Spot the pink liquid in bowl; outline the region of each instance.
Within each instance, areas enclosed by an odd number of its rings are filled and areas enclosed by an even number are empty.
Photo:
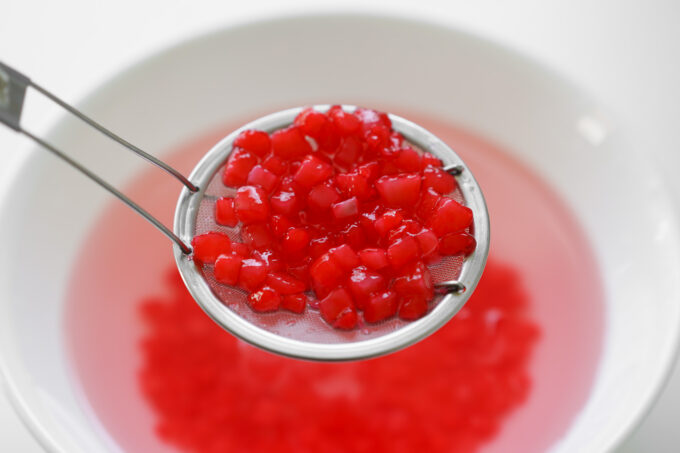
[[[494,145],[446,123],[415,119],[451,145],[468,164],[484,191],[490,213],[492,237],[489,273],[508,268],[516,278],[514,288],[529,306],[522,312],[523,322],[539,325],[540,339],[531,344],[529,360],[522,362],[522,374],[529,377],[528,394],[495,416],[492,436],[465,438],[460,429],[443,432],[442,428],[432,435],[441,440],[441,451],[542,452],[564,434],[587,398],[596,368],[604,329],[602,288],[595,263],[584,234],[563,204],[542,181]],[[94,226],[75,265],[69,291],[65,321],[75,372],[94,420],[127,452],[188,451],[185,442],[162,440],[157,431],[167,417],[140,382],[141,370],[149,371],[151,356],[140,348],[141,338],[149,339],[149,325],[139,313],[151,296],[161,304],[174,300],[178,289],[169,284],[166,275],[173,265],[172,249],[167,239],[118,202],[112,201]],[[166,223],[170,225],[179,189],[172,179],[153,170],[140,175],[127,188],[126,192]],[[386,374],[420,350],[446,354],[443,332],[408,350],[365,365],[333,363],[333,375],[346,376],[333,384],[340,394],[356,392],[346,377],[362,367],[375,371],[382,362],[388,364]],[[187,174],[198,159],[232,128],[226,128],[185,145],[172,154],[168,161]],[[390,373],[418,386],[421,392],[435,379],[446,379],[450,369],[434,365],[426,378],[416,369]],[[268,360],[269,356],[235,340],[226,339],[238,345],[235,356]],[[280,370],[294,370],[309,365],[275,357]],[[322,422],[314,418],[299,421],[314,431]],[[347,441],[348,451],[361,451],[357,445]],[[184,368],[169,368],[168,373],[183,373]],[[461,380],[449,379],[452,384],[461,387]],[[181,385],[191,384],[183,374]],[[414,405],[401,398],[399,404]],[[319,451],[324,451],[324,445],[317,445]],[[433,397],[425,391],[423,398]]]

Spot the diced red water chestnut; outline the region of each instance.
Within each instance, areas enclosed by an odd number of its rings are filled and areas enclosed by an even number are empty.
[[[439,246],[439,241],[435,233],[424,227],[420,232],[416,233],[414,237],[417,240],[421,256],[425,258],[425,257],[429,257],[437,253]]]
[[[286,295],[300,293],[306,290],[306,286],[305,283],[289,275],[283,273],[271,272],[266,279],[266,284],[282,295]]]
[[[379,124],[387,128],[388,130],[392,128],[391,122],[387,114],[370,109],[362,108],[357,108],[354,113],[356,117],[360,120],[362,129],[365,132],[373,126]]]
[[[344,173],[336,175],[335,180],[338,189],[346,196],[350,197],[354,196],[359,200],[365,200],[371,197],[373,191],[368,179],[364,176],[360,174],[352,172],[353,173]]]
[[[403,216],[399,211],[395,210],[388,210],[375,220],[374,227],[377,233],[382,237],[386,237],[389,232],[394,229],[401,225],[403,221]]]
[[[278,184],[280,178],[275,174],[266,169],[260,165],[255,165],[251,170],[248,175],[246,182],[250,185],[254,186],[258,186],[264,189],[267,193],[271,193]]]
[[[420,318],[426,314],[428,307],[428,299],[420,297],[403,298],[400,307],[399,305],[398,313],[400,318],[409,321],[415,320]]]
[[[461,232],[459,233],[450,233],[440,238],[439,245],[440,253],[444,255],[456,255],[461,254],[465,256],[470,255],[476,249],[476,241],[474,237],[466,233]]]
[[[297,160],[313,151],[311,146],[300,129],[294,125],[287,128],[279,130],[271,134],[271,142],[273,153],[282,158],[288,160]]]
[[[416,210],[416,213],[421,220],[426,220],[430,218],[436,207],[442,197],[432,188],[427,188],[422,191],[419,203]]]
[[[363,314],[365,321],[371,323],[376,323],[392,317],[397,313],[399,299],[397,295],[393,290],[386,290],[373,295],[364,303]]]
[[[262,167],[273,173],[278,176],[285,174],[288,168],[288,163],[281,158],[273,154],[271,154],[265,158],[262,163]]]
[[[238,189],[234,203],[234,209],[239,220],[245,224],[257,222],[262,222],[267,220],[270,212],[268,197],[264,190],[258,187],[250,186],[243,186]]]
[[[284,236],[281,242],[282,251],[287,254],[295,255],[296,256],[306,251],[310,241],[310,236],[306,229],[301,227],[293,227],[288,230]]]
[[[243,258],[238,254],[234,252],[220,255],[215,262],[214,273],[215,278],[218,282],[229,285],[235,285],[238,281]]]
[[[411,262],[417,260],[420,256],[417,240],[410,236],[405,236],[391,243],[387,250],[387,256],[390,263],[394,269],[398,269]]]
[[[318,111],[310,107],[305,109],[296,116],[294,123],[303,133],[311,137],[315,138],[330,124],[330,119],[323,113]]]
[[[374,270],[380,270],[386,268],[389,264],[385,250],[380,248],[367,248],[358,252],[361,263],[369,269]]]
[[[250,170],[257,164],[258,160],[257,156],[241,148],[235,148],[231,154],[223,172],[222,177],[223,184],[229,187],[239,187],[245,184]]]
[[[233,227],[238,224],[238,219],[234,207],[234,199],[230,197],[222,197],[217,200],[215,204],[215,219],[218,224],[226,226]]]
[[[433,231],[440,237],[448,233],[457,232],[461,231],[468,227],[472,224],[473,216],[472,211],[467,207],[462,205],[451,198],[443,197],[439,202],[431,216],[429,223]]]
[[[245,244],[237,242],[232,242],[231,245],[232,251],[236,253],[243,258],[248,258],[250,255],[250,251],[249,247]]]
[[[266,286],[264,286],[259,289],[248,296],[248,304],[254,311],[261,312],[269,312],[278,310],[281,303],[281,296],[273,288]]]
[[[294,176],[294,181],[304,187],[309,188],[330,178],[333,174],[333,170],[332,166],[315,155],[309,154],[304,159]]]
[[[362,309],[368,300],[374,293],[384,290],[386,287],[386,282],[383,276],[364,267],[361,266],[353,269],[347,282],[347,286],[353,296],[355,304],[358,309]]]
[[[334,187],[330,183],[326,182],[321,184],[315,185],[309,192],[307,196],[307,203],[310,209],[313,209],[319,211],[324,211],[330,208],[332,204],[337,202],[341,199],[340,195]]]
[[[258,156],[263,157],[270,151],[271,143],[269,135],[265,132],[256,130],[245,130],[239,134],[233,143],[233,145],[249,151]]]
[[[331,236],[319,236],[321,237],[311,238],[308,250],[309,256],[313,259],[317,258],[328,251],[328,250],[334,246],[334,242]]]
[[[427,188],[431,188],[438,193],[444,195],[448,194],[454,191],[457,185],[455,178],[452,175],[438,167],[428,166],[423,171],[423,187]]]
[[[416,262],[407,265],[400,271],[400,275],[395,278],[392,288],[402,298],[420,298],[426,301],[431,300],[434,294],[432,278],[428,269],[422,262]]]
[[[394,207],[413,208],[418,201],[420,196],[421,178],[419,174],[404,174],[396,176],[384,176],[378,179],[375,184],[378,192],[381,198],[388,207]]]
[[[364,139],[366,144],[367,152],[388,157],[395,153],[391,149],[390,130],[381,124],[375,124],[368,129],[365,133]]]
[[[267,265],[263,261],[253,258],[250,258],[242,260],[239,276],[239,285],[249,291],[254,291],[265,282],[269,270]]]
[[[297,193],[289,189],[280,188],[275,194],[271,196],[270,201],[271,209],[275,212],[290,217],[292,217],[298,213],[301,207],[300,204],[300,198]]]
[[[421,161],[422,167],[420,168],[424,169],[428,166],[438,167],[442,167],[442,163],[440,159],[430,153],[425,153],[422,155],[422,159]]]
[[[357,163],[363,151],[363,146],[359,138],[355,136],[347,136],[342,139],[333,158],[334,163],[346,169],[350,168]]]
[[[332,204],[331,208],[333,215],[336,220],[347,220],[356,216],[359,212],[359,205],[358,201],[356,197],[351,197],[351,198]]]
[[[370,161],[372,162],[365,163],[356,168],[356,172],[361,175],[367,178],[368,182],[373,182],[380,174],[380,167],[379,163],[375,161]]]
[[[346,244],[341,245],[330,249],[328,253],[333,262],[337,264],[339,267],[345,271],[349,271],[354,268],[360,265],[360,261],[358,256],[352,248]]]
[[[294,226],[290,220],[284,216],[276,214],[271,216],[270,221],[270,228],[275,237],[280,238],[284,236],[288,230]]]
[[[401,170],[407,172],[419,172],[421,169],[421,156],[417,151],[410,147],[405,147],[399,151],[395,160],[395,165]]]
[[[347,330],[353,329],[356,325],[358,319],[355,307],[352,299],[349,293],[344,288],[339,288],[332,291],[324,298],[319,303],[319,309],[322,317],[327,323],[336,328]]]
[[[340,106],[336,105],[330,108],[328,112],[328,116],[335,126],[339,134],[343,136],[352,135],[358,133],[361,125],[360,120],[352,113],[345,112]]]
[[[346,244],[354,250],[358,250],[362,248],[366,245],[366,234],[362,226],[358,222],[354,222],[347,225],[338,235],[339,241]]]
[[[252,249],[268,249],[272,247],[274,243],[274,237],[267,225],[262,223],[258,223],[254,224],[248,224],[241,227],[240,235],[242,242]]]
[[[301,292],[296,294],[291,294],[283,295],[280,307],[283,309],[290,311],[294,313],[303,313],[306,307],[307,303],[307,296]]]
[[[259,260],[264,262],[270,272],[279,272],[284,270],[284,263],[278,255],[272,250],[267,249],[265,250],[254,250],[251,257]]]
[[[341,267],[339,263],[335,260],[331,259],[330,255],[326,253],[315,260],[309,268],[309,272],[312,282],[314,283],[315,289],[318,287],[333,288],[341,284],[347,271]]]
[[[193,256],[195,262],[207,264],[214,264],[219,255],[227,253],[231,251],[231,241],[227,235],[219,232],[209,232],[194,237],[192,240]]]

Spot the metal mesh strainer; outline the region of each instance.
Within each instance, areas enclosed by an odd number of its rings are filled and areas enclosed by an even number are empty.
[[[457,177],[458,189],[452,196],[473,209],[474,221],[471,229],[477,241],[477,249],[468,258],[448,257],[430,268],[438,294],[427,315],[414,322],[391,319],[376,325],[362,326],[352,331],[339,331],[326,324],[317,313],[307,310],[305,316],[281,311],[269,314],[255,313],[246,305],[246,292],[217,283],[210,268],[202,269],[191,258],[191,248],[187,245],[195,235],[210,231],[222,231],[237,239],[238,230],[217,225],[212,217],[216,198],[233,194],[233,190],[224,186],[219,175],[232,149],[232,142],[243,129],[255,129],[271,132],[289,126],[302,108],[295,108],[275,113],[258,119],[229,135],[212,148],[201,160],[188,178],[107,130],[12,69],[0,63],[0,121],[31,138],[69,163],[115,195],[142,215],[173,241],[177,266],[192,296],[207,314],[222,327],[251,344],[276,353],[298,358],[329,361],[361,359],[390,353],[414,343],[432,333],[448,321],[466,302],[479,280],[485,265],[489,244],[489,226],[488,215],[482,192],[469,170],[455,152],[434,135],[414,123],[391,114],[392,127],[415,147],[430,152],[442,160],[446,169]],[[176,207],[173,233],[148,213],[103,180],[44,141],[21,128],[20,120],[25,92],[28,87],[34,88],[92,126],[173,175],[185,185]],[[314,106],[316,110],[325,111],[330,106]],[[355,107],[343,106],[349,112]]]

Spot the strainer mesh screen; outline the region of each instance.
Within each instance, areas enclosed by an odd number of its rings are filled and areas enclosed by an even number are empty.
[[[219,283],[214,277],[212,266],[205,266],[201,271],[211,290],[227,307],[246,320],[258,327],[287,338],[314,343],[332,343],[361,341],[387,334],[401,328],[409,323],[395,317],[377,324],[360,324],[357,329],[350,331],[337,330],[324,322],[317,310],[307,307],[303,315],[281,310],[270,313],[255,313],[247,304],[247,294],[243,290]],[[206,190],[197,213],[194,235],[215,231],[227,234],[232,241],[241,242],[239,227],[231,228],[216,224],[214,216],[215,202],[219,197],[235,196],[236,190],[224,186],[220,178],[224,168],[222,166],[213,176]],[[437,264],[429,266],[434,283],[457,279],[460,276],[463,260],[460,256],[443,257]],[[450,196],[463,204],[463,196],[457,188]],[[441,300],[442,296],[436,296],[430,305],[430,311]],[[309,292],[310,301],[316,299],[314,293]]]

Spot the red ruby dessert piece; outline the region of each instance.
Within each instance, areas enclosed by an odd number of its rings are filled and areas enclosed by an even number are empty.
[[[335,179],[338,189],[345,195],[349,197],[355,196],[360,200],[365,200],[371,197],[373,193],[374,193],[367,177],[357,173],[350,173],[338,174]]]
[[[279,130],[271,134],[271,142],[273,153],[282,158],[288,160],[297,160],[313,151],[309,142],[305,139],[304,135],[297,126],[291,126],[285,129]]]
[[[423,170],[423,187],[427,188],[431,188],[440,194],[445,195],[454,191],[457,185],[455,178],[450,174],[440,168],[429,166]]]
[[[362,264],[368,268],[374,270],[378,270],[383,269],[390,265],[386,253],[385,249],[375,248],[367,248],[357,253]]]
[[[231,241],[227,235],[217,232],[210,232],[193,237],[192,241],[193,257],[194,261],[206,264],[214,264],[219,255],[227,253],[231,251]]]
[[[421,156],[417,151],[410,147],[405,147],[407,148],[403,148],[399,151],[395,160],[395,165],[401,170],[407,172],[419,172],[421,169]]]
[[[439,241],[436,235],[430,229],[424,228],[414,236],[418,243],[421,257],[428,257],[433,255],[437,253],[439,245]]]
[[[241,238],[244,244],[253,249],[268,249],[272,247],[274,243],[274,238],[270,230],[266,224],[260,223],[243,225],[240,232]]]
[[[389,130],[392,126],[391,122],[387,114],[382,112],[379,112],[375,110],[363,108],[357,108],[354,113],[356,117],[360,120],[362,129],[364,132],[371,128],[372,126],[377,125],[381,125]]]
[[[360,261],[358,256],[352,248],[346,244],[343,244],[337,247],[333,248],[329,250],[328,254],[335,264],[336,263],[342,270],[349,271],[355,267],[360,265]]]
[[[333,238],[330,236],[322,236],[311,239],[310,242],[308,251],[310,258],[315,259],[327,252],[334,244]]]
[[[358,318],[352,299],[348,292],[344,288],[339,288],[332,291],[324,298],[319,303],[319,309],[322,317],[327,323],[336,328],[346,330],[352,329],[356,326]]]
[[[333,105],[328,112],[328,116],[335,126],[339,134],[343,136],[352,135],[358,133],[361,125],[360,120],[352,113],[345,112],[339,105]]]
[[[270,227],[273,234],[278,238],[280,238],[284,236],[288,230],[294,226],[293,223],[284,216],[280,215],[272,215],[270,221]]]
[[[366,245],[366,234],[362,226],[357,222],[349,224],[338,234],[339,241],[345,243],[353,249],[358,250],[362,248]]]
[[[462,254],[466,256],[470,255],[476,249],[476,241],[474,237],[466,233],[451,233],[442,237],[439,242],[439,249],[441,254],[446,255],[455,255]]]
[[[378,179],[375,184],[378,192],[381,198],[387,206],[394,207],[413,208],[417,203],[420,196],[421,179],[419,174],[403,174],[396,176],[384,176]]]
[[[418,241],[411,236],[405,236],[393,242],[387,249],[387,256],[390,263],[394,269],[398,269],[409,263],[418,259],[420,255],[419,254]]]
[[[355,303],[358,309],[363,309],[365,304],[373,294],[383,290],[386,288],[386,282],[383,276],[364,267],[360,267],[354,268],[347,282],[347,286],[354,298]]]
[[[280,308],[290,311],[294,313],[303,313],[307,304],[307,296],[301,293],[296,294],[289,294],[282,297]]]
[[[271,207],[273,211],[287,216],[292,217],[300,211],[300,199],[297,193],[289,187],[290,188],[282,188],[273,195],[271,196],[270,201]]]
[[[382,237],[386,237],[390,231],[400,226],[403,221],[403,217],[399,211],[395,210],[388,210],[375,220],[374,227],[378,234]]]
[[[420,168],[424,169],[428,166],[438,167],[442,167],[442,163],[440,159],[430,153],[425,153],[422,155],[422,159],[421,161],[422,167]]]
[[[329,253],[322,255],[313,262],[309,269],[309,273],[313,283],[315,284],[315,288],[333,288],[339,285],[342,281],[346,272],[336,260],[331,259]]]
[[[331,207],[333,215],[336,220],[345,221],[354,217],[359,213],[359,205],[358,201],[356,197],[352,197],[348,199],[340,202],[334,203]]]
[[[330,164],[311,154],[305,156],[305,157],[296,173],[295,172],[294,181],[304,187],[309,188],[330,178],[333,174],[333,168]]]
[[[265,282],[269,269],[267,265],[263,261],[253,258],[250,258],[242,260],[239,276],[239,282],[240,286],[249,291],[252,291],[256,289]]]
[[[235,227],[238,223],[238,219],[234,207],[234,199],[230,197],[222,197],[217,200],[215,204],[215,219],[218,224],[227,226],[231,227]]]
[[[371,161],[361,165],[356,168],[356,172],[361,175],[365,177],[370,182],[372,182],[380,176],[380,167],[379,163],[375,161]]]
[[[279,157],[273,154],[271,154],[265,158],[262,163],[262,167],[275,174],[276,175],[281,176],[286,173],[288,169],[288,165],[286,161]]]
[[[232,251],[232,253],[220,255],[215,262],[214,273],[216,280],[227,285],[235,285],[238,281],[243,258],[238,254]]]
[[[281,246],[284,253],[297,256],[306,251],[310,241],[310,235],[303,227],[295,227],[289,229],[284,236],[281,243]]]
[[[418,216],[421,220],[426,220],[430,218],[436,207],[442,197],[432,188],[426,188],[422,193],[416,212]]]
[[[363,310],[364,319],[370,323],[376,323],[392,317],[397,313],[398,305],[398,296],[394,291],[388,290],[374,294],[366,302]]]
[[[253,186],[258,186],[264,189],[267,193],[271,193],[278,184],[280,178],[275,174],[266,169],[260,165],[255,165],[251,170],[248,175],[246,183]]]
[[[472,223],[473,219],[473,215],[471,210],[452,199],[444,197],[438,203],[430,219],[430,225],[433,231],[440,237],[448,233],[457,232],[461,231],[469,227]]]
[[[258,156],[263,157],[270,151],[271,145],[270,137],[266,132],[255,130],[245,130],[239,134],[232,144],[235,146],[247,150]]]
[[[231,247],[233,252],[237,253],[237,254],[243,258],[248,258],[250,255],[250,248],[245,244],[237,242],[232,242]]]
[[[426,299],[418,297],[409,298],[403,299],[398,311],[399,317],[405,320],[413,321],[420,318],[426,314],[428,307],[428,302]]]
[[[335,164],[340,166],[343,168],[348,169],[357,163],[363,151],[363,145],[359,138],[354,136],[349,136],[342,139],[333,158]]]
[[[281,296],[273,289],[267,286],[263,286],[262,288],[252,293],[248,297],[248,303],[253,310],[259,312],[269,312],[278,310],[281,303]]]
[[[315,139],[330,123],[329,118],[324,114],[310,107],[305,109],[296,116],[294,123],[303,133]]]
[[[416,262],[408,265],[401,271],[399,276],[394,281],[392,288],[398,295],[404,299],[419,298],[424,299],[426,302],[432,299],[434,294],[432,278],[426,266],[421,262]]]
[[[239,187],[245,184],[250,170],[257,164],[258,160],[257,156],[241,148],[235,148],[231,154],[223,172],[222,177],[223,184],[229,187]]]
[[[315,186],[311,189],[307,196],[307,203],[310,208],[319,211],[324,211],[330,208],[332,204],[337,202],[340,200],[340,196],[335,188],[330,183],[326,182]]]
[[[267,194],[261,188],[252,186],[243,186],[238,189],[234,203],[234,209],[239,220],[245,224],[257,222],[262,222],[267,220],[270,212]]]
[[[282,295],[286,295],[300,293],[306,290],[306,285],[301,281],[287,274],[272,272],[266,277],[266,284]]]

